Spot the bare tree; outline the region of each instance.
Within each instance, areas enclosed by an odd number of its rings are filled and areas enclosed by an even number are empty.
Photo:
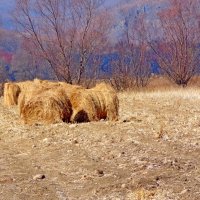
[[[156,55],[158,61],[161,68],[168,77],[178,85],[186,86],[192,77],[194,76],[198,69],[199,65],[199,43],[200,35],[199,16],[200,12],[198,5],[200,4],[199,0],[169,0],[169,6],[160,12],[158,14],[160,25],[156,31],[161,33],[159,37],[152,39],[149,43],[152,49]]]
[[[100,0],[75,0],[73,6],[74,4],[74,9],[77,15],[76,25],[78,28],[76,44],[76,47],[79,57],[76,62],[76,78],[78,85],[83,77],[85,80],[84,74],[86,71],[86,66],[88,65],[89,61],[93,60],[98,57],[98,55],[102,53],[107,45],[108,41],[108,33],[111,26],[111,18],[107,11],[104,11],[102,6],[104,1]],[[90,67],[92,70],[97,69],[95,65],[93,69]]]
[[[34,56],[31,51],[24,50],[23,45],[23,41],[21,41],[21,45],[17,50],[13,56],[11,64],[12,68],[12,70],[15,70],[16,72],[16,79],[19,80],[28,80],[36,78],[47,79],[52,79],[54,76],[51,69],[45,60],[39,58]]]
[[[139,87],[143,87],[148,84],[151,72],[149,56],[149,49],[147,39],[145,22],[146,14],[144,13],[139,13],[133,17],[125,17],[125,31],[124,29],[122,40],[116,45],[116,49],[118,53],[118,59],[115,59],[114,64],[114,74],[115,86],[121,84],[122,89],[135,86]]]
[[[85,68],[88,64],[90,54],[94,52],[98,52],[99,47],[103,45],[109,23],[105,20],[107,13],[102,13],[102,6],[103,2],[99,0],[42,0],[44,1],[36,0],[17,0],[17,6],[16,8],[15,19],[18,25],[19,30],[21,34],[26,41],[26,49],[31,50],[35,57],[43,58],[47,61],[58,79],[67,81],[69,83],[75,82],[80,83],[84,73],[85,73]]]

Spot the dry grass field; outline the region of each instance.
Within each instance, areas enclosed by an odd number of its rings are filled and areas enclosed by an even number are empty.
[[[17,108],[8,109],[3,106],[1,97],[0,108],[0,200],[94,200],[192,200],[200,200],[200,89],[189,88],[187,89],[175,89],[147,92],[124,92],[119,94],[120,104],[120,118],[118,122],[111,122],[105,121],[75,124],[63,123],[45,126],[38,125],[32,126],[24,125],[20,122]],[[38,174],[44,175],[37,178]]]

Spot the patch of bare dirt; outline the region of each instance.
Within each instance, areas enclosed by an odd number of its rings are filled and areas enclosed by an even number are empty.
[[[26,126],[20,122],[17,108],[8,109],[3,106],[1,98],[0,109],[0,200],[72,200],[79,199],[88,200],[92,199],[135,200],[200,200],[200,100],[198,96],[191,97],[181,93],[174,95],[150,93],[152,94],[132,93],[119,93],[120,103],[120,120],[116,123],[105,121],[77,124],[68,124],[64,123],[45,126]]]

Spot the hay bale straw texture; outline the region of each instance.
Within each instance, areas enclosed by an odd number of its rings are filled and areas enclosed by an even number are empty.
[[[66,94],[63,89],[64,88],[53,88],[55,89],[50,89],[43,92],[31,98],[23,107],[21,111],[21,117],[23,120],[25,124],[29,124],[30,125],[39,123],[40,124],[48,124],[55,123],[63,121],[65,122],[69,122],[72,112],[71,104]]]
[[[36,84],[32,81],[24,81],[22,82],[16,82],[15,84],[19,86],[21,91],[22,92],[26,92],[24,91],[30,90],[28,89],[34,85]]]
[[[9,106],[13,105],[17,105],[18,103],[18,98],[20,97],[21,93],[25,93],[29,91],[33,87],[37,87],[35,86],[36,84],[32,81],[25,81],[23,82],[7,83],[4,84],[4,104],[9,107]]]
[[[20,93],[17,100],[17,104],[19,108],[19,110],[20,110],[22,106],[25,102],[26,99],[30,99],[28,98],[32,96],[31,95],[33,92],[34,91],[39,87],[37,86],[41,84],[38,81],[37,83],[33,81],[25,81],[23,82],[16,82],[16,85],[18,85],[20,89]]]
[[[36,88],[40,87],[39,88],[43,87],[44,88],[48,88],[56,86],[60,86],[61,85],[57,82],[53,82],[46,80],[35,79],[32,81],[27,81],[19,82],[15,83],[20,87],[22,93],[23,91],[24,93],[28,91],[32,88]]]
[[[29,84],[29,89],[26,89],[22,91],[19,95],[18,100],[18,107],[20,115],[21,117],[22,110],[26,102],[30,100],[33,97],[41,92],[41,89],[37,87],[35,86],[37,85],[32,84],[30,86]]]
[[[118,119],[119,102],[116,91],[108,84],[104,83],[101,83],[90,89],[80,89],[73,92],[70,98],[71,103],[72,105],[73,113],[71,119],[72,122],[82,122],[97,121],[101,119],[105,119],[113,121],[119,120]]]
[[[85,89],[84,87],[77,85],[68,84],[64,82],[59,82],[60,86],[63,87],[64,90],[70,99],[71,99],[72,94],[80,90]]]
[[[4,86],[4,105],[9,107],[12,106],[17,105],[18,99],[18,97],[21,91],[20,87],[16,84],[12,83],[5,83]]]
[[[46,88],[50,88],[55,86],[59,86],[60,84],[57,82],[51,82],[46,80],[34,79],[33,81],[29,81],[17,82],[16,84],[20,87],[21,91],[21,92],[25,93],[29,91],[30,89],[37,88],[42,88],[40,87]]]
[[[61,86],[59,83],[54,82],[44,81],[37,79],[35,82],[35,80],[32,82],[27,82],[21,83],[22,88],[23,87],[22,91],[19,96],[18,101],[18,105],[20,116],[21,116],[24,106],[29,100],[35,96],[36,96],[45,92],[46,91],[53,89],[56,89]]]

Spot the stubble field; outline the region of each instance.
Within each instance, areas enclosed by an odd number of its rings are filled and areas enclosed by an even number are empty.
[[[169,90],[153,92],[129,92],[119,93],[120,105],[120,118],[118,122],[111,122],[105,121],[77,124],[69,124],[63,123],[46,126],[31,126],[23,125],[19,119],[18,111],[16,107],[9,109],[3,106],[3,99],[0,100],[0,200],[72,200],[79,199],[88,200],[92,199],[121,200],[200,200],[200,89],[187,89]],[[37,178],[38,174],[44,175]]]

